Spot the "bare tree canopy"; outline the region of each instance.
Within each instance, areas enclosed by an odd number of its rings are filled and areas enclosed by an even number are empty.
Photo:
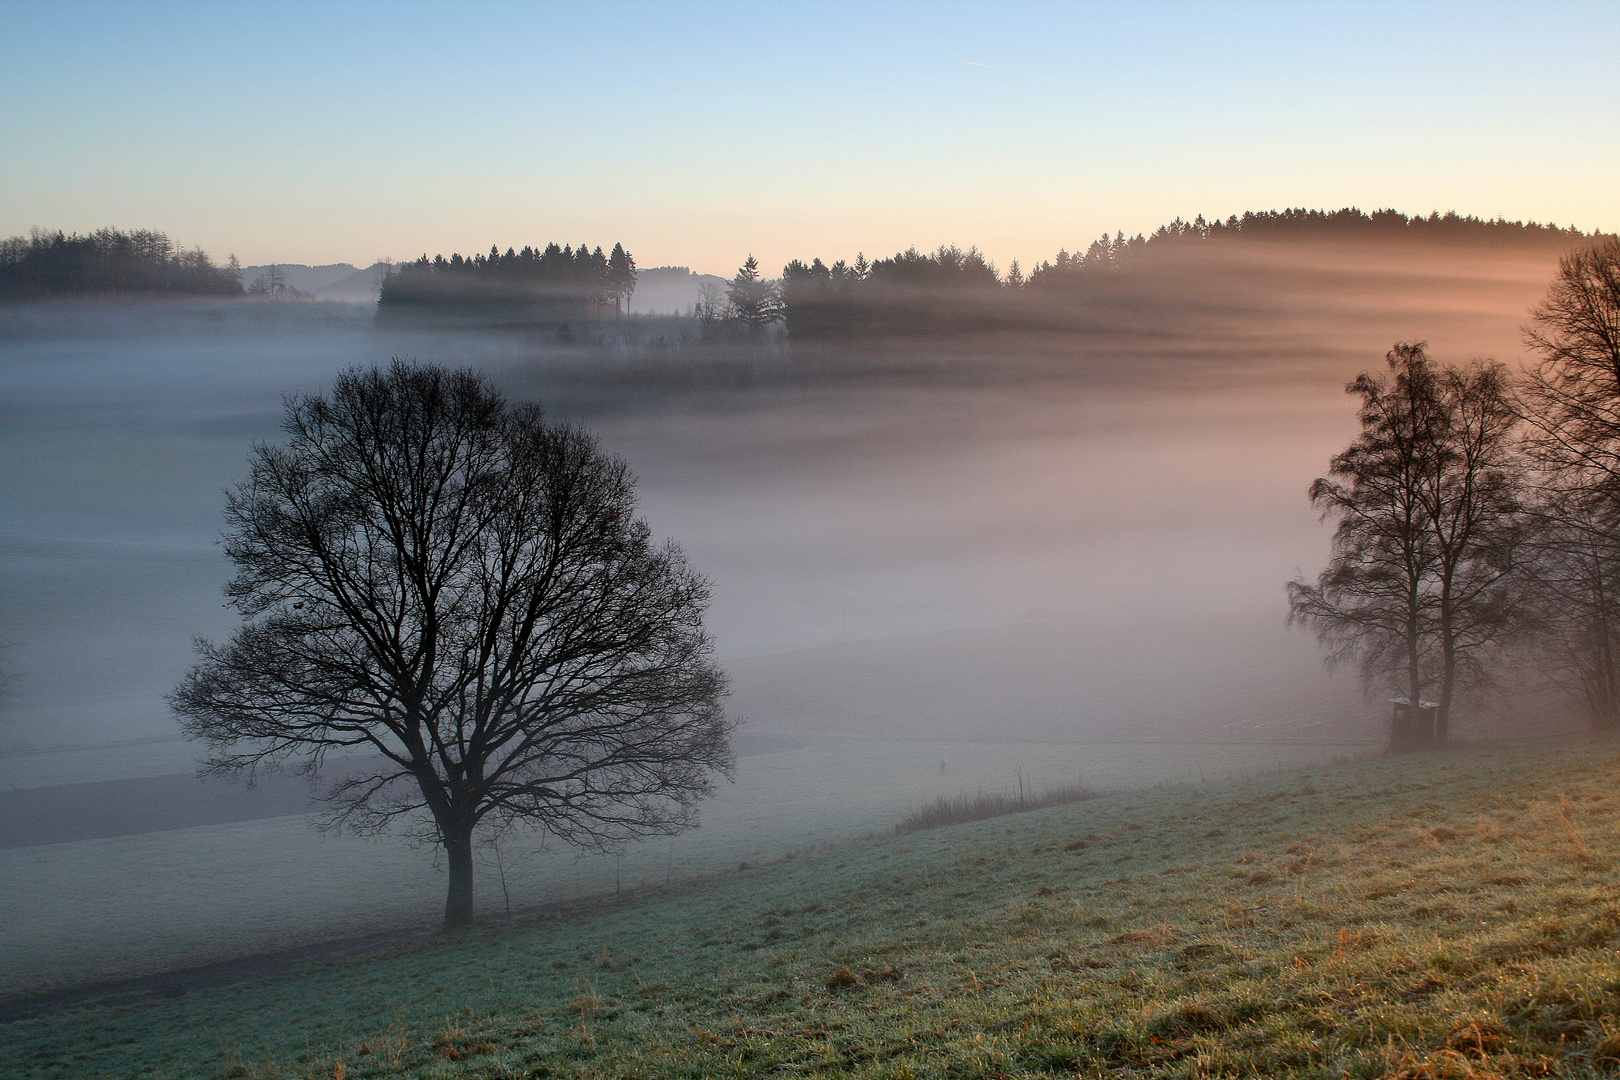
[[[1414,705],[1436,698],[1435,739],[1446,741],[1451,706],[1459,683],[1483,676],[1485,652],[1503,639],[1516,618],[1515,555],[1522,534],[1514,470],[1514,415],[1503,366],[1480,360],[1463,369],[1435,367],[1421,343],[1402,343],[1388,353],[1389,377],[1361,374],[1346,390],[1360,400],[1361,434],[1332,461],[1330,476],[1315,480],[1309,496],[1325,517],[1338,518],[1331,560],[1314,585],[1298,580],[1289,584],[1291,621],[1312,625],[1323,642],[1333,647],[1329,662],[1358,662],[1368,687],[1401,692]]]
[[[1540,672],[1577,699],[1594,729],[1620,728],[1620,504],[1579,489],[1564,489],[1544,480],[1532,493],[1533,527],[1527,532],[1526,557],[1530,567],[1528,599],[1533,606],[1536,636],[1532,644]]]
[[[1527,449],[1538,468],[1535,496],[1538,605],[1546,632],[1548,672],[1579,694],[1593,725],[1602,728],[1620,727],[1620,238],[1610,238],[1564,257],[1546,300],[1534,309],[1525,340],[1538,358],[1516,402],[1528,428]]]
[[[1530,448],[1541,463],[1567,475],[1567,482],[1586,486],[1620,486],[1620,238],[1612,237],[1566,256],[1544,302],[1532,311],[1533,324],[1526,332],[1526,343],[1540,358],[1522,394],[1522,411],[1531,428]]]
[[[329,755],[363,753],[376,765],[337,780],[330,793],[335,821],[374,830],[405,816],[446,851],[449,874],[445,927],[467,924],[473,917],[472,839],[475,829],[527,821],[573,844],[599,848],[692,826],[696,804],[733,765],[721,701],[727,688],[701,623],[710,588],[671,542],[656,546],[635,511],[630,471],[579,427],[545,422],[537,406],[511,406],[476,373],[396,361],[386,370],[351,370],[338,378],[329,396],[303,396],[287,405],[288,444],[255,446],[248,479],[227,494],[225,550],[238,569],[226,592],[245,624],[228,643],[197,642],[201,660],[170,697],[187,735],[208,743],[207,772],[238,773],[288,763],[315,774]]]

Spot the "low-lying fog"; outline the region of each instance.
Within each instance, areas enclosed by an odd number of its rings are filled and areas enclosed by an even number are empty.
[[[11,683],[0,697],[0,833],[0,998],[433,918],[444,894],[432,851],[389,840],[310,833],[297,790],[268,785],[238,804],[212,780],[204,798],[187,797],[193,748],[179,740],[162,699],[192,662],[192,635],[227,636],[234,622],[219,593],[231,570],[217,549],[224,487],[242,474],[251,441],[277,438],[283,394],[325,390],[338,370],[400,356],[482,368],[510,393],[587,424],[640,475],[642,505],[656,532],[676,538],[715,585],[709,624],[734,683],[733,713],[747,722],[735,784],[722,785],[696,832],[589,859],[509,836],[501,859],[480,848],[479,903],[486,911],[708,873],[886,829],[923,801],[966,791],[1081,782],[1106,789],[1213,780],[1377,750],[1383,709],[1363,700],[1353,675],[1325,675],[1313,640],[1285,627],[1284,582],[1323,563],[1329,542],[1304,493],[1355,428],[1342,385],[1401,339],[1426,338],[1438,359],[1517,358],[1524,310],[1543,296],[1555,259],[1311,251],[1284,258],[1275,247],[1257,272],[1193,274],[1152,298],[1109,295],[1032,314],[1040,332],[811,348],[569,351],[519,334],[379,329],[367,307],[308,303],[65,303],[0,309],[0,636]],[[1453,721],[1464,736],[1544,717],[1469,710]]]
[[[1364,702],[1351,675],[1328,678],[1308,635],[1284,628],[1284,582],[1323,563],[1328,539],[1304,493],[1355,430],[1343,384],[1401,339],[1425,339],[1443,361],[1489,354],[1516,364],[1525,310],[1543,295],[1555,258],[1326,252],[1318,249],[1241,294],[1217,276],[1149,309],[1099,308],[1086,331],[889,343],[881,347],[582,354],[516,335],[378,329],[366,307],[327,304],[69,302],[0,311],[0,632],[14,679],[4,701],[0,787],[179,772],[191,761],[161,700],[189,664],[191,635],[225,636],[234,624],[219,595],[230,570],[217,550],[223,487],[242,474],[250,441],[277,438],[282,394],[323,390],[340,368],[399,356],[481,367],[517,398],[541,399],[553,415],[583,420],[639,474],[643,509],[657,532],[674,537],[716,585],[709,625],[735,682],[733,709],[755,733],[829,731],[952,739],[1068,739],[1128,735],[1214,739],[1253,734],[1374,739],[1381,710]]]

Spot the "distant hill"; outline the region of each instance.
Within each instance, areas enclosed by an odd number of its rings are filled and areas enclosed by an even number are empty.
[[[344,277],[313,290],[315,296],[319,299],[359,303],[375,303],[379,295],[382,281],[392,264],[377,262],[366,268],[356,270]]]
[[[722,288],[727,284],[726,279],[711,274],[695,274],[685,266],[666,266],[638,270],[635,290],[629,299],[628,308],[631,313],[688,315],[700,300],[702,285],[709,284]]]
[[[273,263],[280,271],[287,285],[301,292],[313,293],[318,289],[338,281],[354,273],[357,268],[347,263],[341,263],[313,266],[302,264]],[[272,264],[242,266],[241,275],[244,287],[251,286],[254,281],[269,272]]]
[[[375,303],[378,297],[382,278],[388,269],[388,264],[377,262],[363,269],[347,263],[317,265],[295,264],[275,264],[287,286],[317,299],[358,303]],[[270,271],[271,264],[241,267],[242,284],[247,288]]]

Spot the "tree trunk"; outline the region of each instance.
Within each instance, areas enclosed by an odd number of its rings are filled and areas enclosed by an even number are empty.
[[[1588,713],[1593,729],[1601,731],[1620,729],[1620,679],[1617,679],[1613,660],[1602,650],[1593,670],[1587,673],[1584,678]]]
[[[1620,726],[1620,672],[1617,667],[1613,645],[1614,637],[1606,614],[1599,616],[1597,655],[1593,671],[1586,677],[1590,715],[1593,727],[1601,731],[1613,730]]]
[[[1597,731],[1613,731],[1620,727],[1620,709],[1611,699],[1594,705],[1590,712],[1590,718],[1593,729]]]
[[[1439,704],[1435,711],[1434,730],[1434,743],[1438,746],[1446,746],[1449,742],[1449,730],[1450,710],[1455,688],[1456,676],[1456,664],[1455,649],[1448,638],[1443,651],[1443,670]]]
[[[1433,744],[1445,747],[1449,741],[1450,710],[1456,684],[1457,654],[1451,576],[1449,570],[1442,585],[1441,602],[1440,637],[1442,648],[1442,664],[1440,694],[1434,718]]]
[[[457,829],[455,834],[441,829],[442,840],[446,852],[449,878],[442,930],[448,932],[470,925],[474,917],[473,860],[471,829]]]
[[[1409,613],[1416,610],[1417,602],[1414,589],[1408,595],[1408,613],[1405,630],[1405,643],[1409,708],[1403,725],[1394,718],[1400,715],[1398,710],[1392,710],[1392,723],[1389,747],[1391,753],[1409,752],[1422,691],[1418,636],[1416,619]]]

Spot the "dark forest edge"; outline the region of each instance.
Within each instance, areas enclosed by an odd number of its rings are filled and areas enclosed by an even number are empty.
[[[1559,252],[1601,236],[1555,225],[1435,213],[1414,218],[1390,209],[1368,214],[1354,208],[1326,211],[1300,209],[1236,214],[1222,221],[1178,219],[1147,234],[1102,236],[1082,252],[1061,251],[1025,272],[1015,260],[1004,274],[975,247],[942,246],[928,254],[912,248],[872,262],[859,253],[854,262],[792,259],[777,279],[766,278],[751,254],[725,288],[704,293],[694,304],[677,341],[747,341],[782,332],[795,341],[1043,327],[1066,328],[1067,320],[1056,309],[1081,298],[1140,293],[1174,294],[1191,277],[1208,270],[1202,261],[1261,243],[1414,245],[1447,249],[1484,247]],[[620,317],[635,286],[635,259],[618,244],[611,253],[552,244],[545,248],[491,249],[487,255],[422,257],[399,268],[385,283],[378,311],[409,317],[430,316],[553,328],[563,343],[573,343],[580,326]]]
[[[1538,223],[1483,219],[1451,213],[1412,217],[1388,208],[1369,215],[1355,208],[1327,211],[1294,209],[1233,215],[1224,221],[1176,220],[1149,234],[1102,236],[1081,252],[1063,251],[1025,271],[1015,259],[1004,275],[975,247],[943,246],[929,254],[913,248],[870,263],[861,255],[854,263],[792,260],[777,285],[781,318],[791,339],[806,340],[900,333],[1027,328],[1049,325],[1054,307],[1068,300],[1151,293],[1173,293],[1213,271],[1208,261],[1262,244],[1356,243],[1453,249],[1487,247],[1558,252],[1603,236]],[[1224,264],[1218,272],[1229,276],[1235,268]]]
[[[593,251],[584,244],[563,246],[553,242],[542,248],[526,245],[520,252],[510,247],[503,255],[494,244],[487,255],[422,257],[395,269],[382,282],[378,308],[486,309],[492,314],[526,315],[531,321],[547,322],[590,321],[620,316],[636,284],[636,264],[622,244],[615,243],[609,255],[598,245]]]
[[[202,249],[185,250],[160,231],[104,228],[85,236],[34,229],[29,237],[14,236],[0,242],[0,298],[15,299],[114,294],[237,297],[245,294],[239,265],[233,255],[226,266],[216,266]]]

